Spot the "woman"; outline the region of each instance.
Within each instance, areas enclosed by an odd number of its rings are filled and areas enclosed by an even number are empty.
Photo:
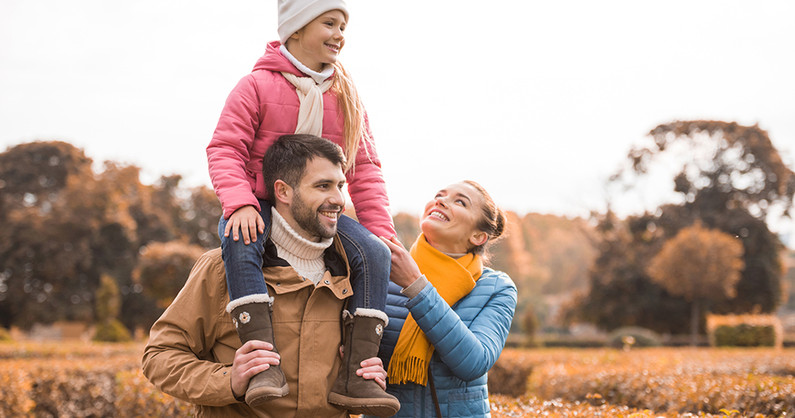
[[[487,373],[499,356],[506,340],[517,301],[517,289],[507,274],[482,266],[483,256],[487,245],[504,233],[505,217],[482,187],[473,181],[463,181],[441,190],[426,206],[420,222],[422,233],[408,252],[396,239],[383,239],[392,252],[392,268],[387,307],[389,322],[383,338],[379,355],[387,366],[388,374],[387,392],[397,397],[402,405],[397,416],[416,417],[490,417],[487,386]]]

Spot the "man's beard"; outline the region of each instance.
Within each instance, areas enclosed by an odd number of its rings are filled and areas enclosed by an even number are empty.
[[[296,192],[291,207],[291,214],[299,226],[307,232],[322,239],[327,239],[333,237],[336,233],[336,223],[330,227],[325,226],[319,219],[319,211],[334,211],[339,212],[341,206],[335,205],[323,205],[317,210],[313,210],[305,204],[299,193]]]

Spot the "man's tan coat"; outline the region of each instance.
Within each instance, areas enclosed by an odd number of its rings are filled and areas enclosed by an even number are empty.
[[[254,410],[235,398],[231,390],[230,371],[235,351],[241,344],[229,314],[224,310],[229,300],[220,248],[207,252],[196,263],[185,285],[174,301],[153,326],[143,357],[143,371],[147,378],[163,392],[198,405],[198,416],[321,417],[346,417],[345,412],[328,403],[327,396],[340,367],[341,317],[344,300],[352,294],[347,265],[341,243],[335,237],[334,244],[326,253],[327,272],[316,288],[311,280],[302,279],[290,265],[265,267],[263,271],[270,293],[275,299],[273,306],[274,338],[281,357],[281,366],[289,386],[289,394]]]

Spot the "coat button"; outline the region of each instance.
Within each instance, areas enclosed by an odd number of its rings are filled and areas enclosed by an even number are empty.
[[[277,281],[276,286],[280,286],[281,284],[282,283],[278,282]]]
[[[330,285],[330,281],[328,280],[324,280],[324,283],[328,285],[329,283]]]
[[[346,294],[348,290],[349,289],[343,289],[342,292],[342,294]]]

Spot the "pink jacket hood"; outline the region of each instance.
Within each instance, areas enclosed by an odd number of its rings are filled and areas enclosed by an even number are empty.
[[[274,41],[267,44],[266,51],[264,55],[258,59],[252,71],[265,70],[277,72],[288,72],[296,75],[297,76],[304,76],[287,58],[283,56],[279,50],[281,43],[278,41]]]

